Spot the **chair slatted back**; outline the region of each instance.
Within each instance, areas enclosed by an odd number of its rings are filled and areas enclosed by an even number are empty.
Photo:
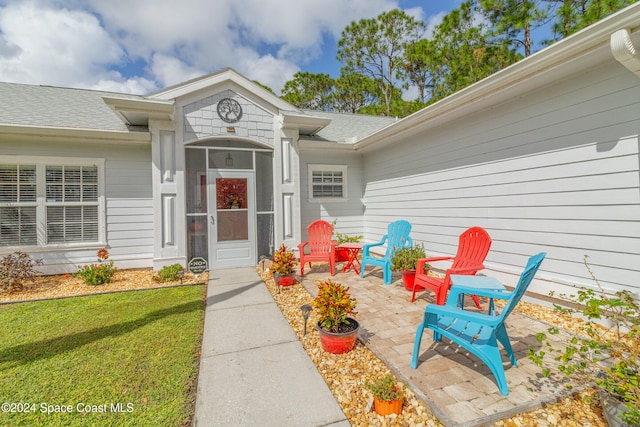
[[[412,247],[412,240],[409,235],[411,230],[411,224],[405,220],[399,220],[388,224],[387,241],[387,246],[385,258],[391,259],[397,250],[402,247]]]
[[[490,249],[492,241],[487,231],[482,228],[476,226],[468,229],[461,234],[459,238],[458,250],[452,264],[451,268],[464,268],[470,266],[478,265],[483,263]]]
[[[511,296],[502,312],[499,316],[504,320],[513,310],[527,290],[546,255],[545,251],[531,257],[530,257],[524,270],[521,275],[517,284]]]
[[[310,250],[310,255],[326,254],[330,252],[333,235],[333,227],[329,222],[322,220],[316,220],[307,227],[309,248]]]

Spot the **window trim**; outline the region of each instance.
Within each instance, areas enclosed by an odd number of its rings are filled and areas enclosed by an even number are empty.
[[[37,244],[32,246],[0,246],[0,253],[11,253],[17,250],[24,250],[42,252],[73,248],[83,248],[104,247],[106,243],[106,213],[105,158],[95,158],[40,156],[0,155],[0,163],[9,164],[33,164],[36,168],[36,212],[37,234]],[[45,172],[46,166],[97,166],[98,194],[97,200],[98,218],[98,240],[89,242],[71,242],[46,244],[46,193]],[[5,205],[11,206],[11,202]]]
[[[308,201],[314,203],[337,202],[344,202],[348,200],[348,165],[324,164],[308,164]],[[342,197],[313,197],[313,172],[322,172],[324,171],[342,172],[343,179],[342,186]]]

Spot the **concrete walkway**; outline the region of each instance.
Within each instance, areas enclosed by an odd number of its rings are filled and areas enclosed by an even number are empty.
[[[284,317],[253,267],[246,268],[210,271],[209,279],[202,350],[194,422],[194,426],[350,426],[345,415]]]

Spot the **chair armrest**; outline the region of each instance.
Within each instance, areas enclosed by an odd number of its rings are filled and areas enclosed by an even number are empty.
[[[478,271],[484,269],[484,265],[483,264],[479,264],[479,265],[463,267],[459,268],[451,268],[446,270],[447,273],[451,275],[459,275],[474,274]]]
[[[433,258],[422,258],[417,260],[416,265],[416,271],[420,273],[424,273],[424,265],[429,262],[441,261],[446,260],[450,260],[454,258],[452,257],[437,257]]]
[[[382,241],[378,243],[368,244],[364,245],[362,249],[362,252],[363,256],[369,256],[369,251],[371,247],[383,246],[381,245],[383,245],[386,238],[386,236],[384,237]]]
[[[304,247],[310,243],[308,242],[303,242],[297,245],[297,246],[299,250],[299,251],[303,251]]]
[[[510,299],[512,293],[503,289],[486,289],[462,286],[460,285],[453,285],[450,289],[446,302],[447,306],[453,307],[457,306],[458,299],[461,294],[472,294],[477,296],[481,296],[493,299],[501,299],[506,300]]]
[[[454,306],[446,305],[442,306],[434,304],[427,304],[425,311],[426,314],[433,314],[443,316],[449,316],[454,318],[476,322],[488,325],[489,326],[494,326],[498,324],[500,320],[499,317],[478,312],[463,310]]]

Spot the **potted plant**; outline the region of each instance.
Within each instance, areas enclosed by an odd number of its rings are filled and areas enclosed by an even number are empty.
[[[332,223],[334,234],[334,239],[337,243],[337,247],[338,246],[343,243],[356,243],[360,241],[363,237],[362,235],[356,235],[352,236],[336,232],[336,228],[337,220],[334,220]],[[343,262],[348,261],[349,257],[349,252],[347,248],[342,248],[336,247],[336,262]]]
[[[545,364],[544,357],[548,352],[558,364],[557,369],[571,380],[568,387],[572,389],[576,385],[595,385],[599,392],[604,414],[610,426],[625,426],[640,425],[640,303],[626,290],[615,292],[614,296],[606,293],[590,269],[585,256],[585,265],[598,289],[580,288],[575,295],[559,295],[563,298],[579,307],[574,309],[555,305],[557,312],[573,317],[576,312],[578,317],[585,320],[579,335],[570,334],[558,344],[554,344],[545,333],[539,333],[536,338],[543,346],[537,351],[530,347],[528,357],[539,366],[543,367],[542,372],[544,376],[549,376],[552,370]],[[554,326],[546,331],[551,335],[558,335],[560,331]]]
[[[317,328],[320,334],[320,339],[323,349],[329,353],[338,354],[349,352],[355,347],[356,343],[359,324],[356,320],[349,316],[358,314],[355,310],[357,303],[356,299],[351,296],[349,292],[349,288],[328,278],[326,281],[318,281],[319,286],[317,297],[312,301],[312,306],[317,312],[319,316],[319,320],[317,324]]]
[[[413,287],[415,279],[417,261],[422,258],[426,258],[426,255],[423,244],[410,247],[405,247],[397,249],[391,260],[392,265],[391,266],[392,271],[401,271],[403,280],[405,287],[408,291],[413,291]],[[429,264],[425,264],[425,271],[430,268]],[[420,286],[417,290],[418,291],[424,290],[424,288]]]
[[[295,282],[295,278],[294,273],[297,266],[298,262],[293,251],[287,248],[284,242],[277,251],[273,255],[272,261],[273,261],[271,268],[276,284],[280,286],[292,286]]]
[[[373,381],[365,381],[365,387],[374,395],[374,408],[377,414],[384,416],[392,414],[401,415],[403,405],[402,394],[402,389],[407,386],[401,387],[396,383],[395,379],[392,375],[388,374],[383,377],[377,379]]]

